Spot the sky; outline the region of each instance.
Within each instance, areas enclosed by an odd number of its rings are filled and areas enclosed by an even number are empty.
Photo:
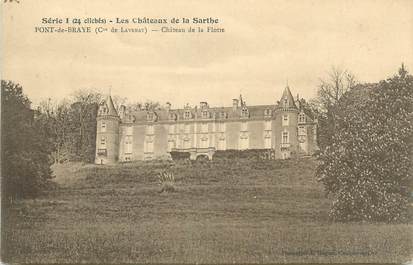
[[[132,102],[149,100],[172,103],[173,107],[182,107],[185,103],[196,104],[206,100],[211,106],[231,106],[231,100],[241,93],[248,105],[273,104],[280,98],[287,81],[292,93],[308,99],[314,97],[320,78],[324,78],[332,66],[350,70],[362,82],[375,82],[393,75],[403,62],[413,73],[413,1],[370,1],[331,0],[308,1],[187,0],[162,1],[158,0],[133,1],[129,0],[77,0],[20,0],[20,3],[2,3],[2,79],[11,80],[22,85],[25,92],[35,104],[46,98],[60,100],[71,95],[78,89],[95,89],[101,92],[128,98]],[[225,33],[189,34],[152,32],[148,34],[35,34],[34,29],[44,17],[114,18],[151,17],[182,17],[219,18],[219,28],[224,28]]]

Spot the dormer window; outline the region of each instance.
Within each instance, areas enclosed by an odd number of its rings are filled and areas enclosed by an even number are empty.
[[[189,111],[185,111],[184,114],[184,119],[190,119],[191,117],[191,112]]]
[[[101,115],[106,114],[108,110],[107,109],[105,105],[101,105],[100,109],[99,113],[100,112],[99,114]]]
[[[270,117],[272,113],[271,114],[271,109],[265,109],[264,112],[264,116],[266,117]]]
[[[202,118],[205,118],[203,119],[208,118],[209,115],[207,114],[209,114],[208,111],[202,111]]]
[[[241,117],[244,118],[248,118],[249,117],[249,113],[248,109],[244,107],[244,108],[241,109]]]
[[[175,113],[169,113],[169,119],[173,121],[176,121],[177,117]]]
[[[146,115],[147,122],[148,121],[156,121],[156,114],[153,112],[148,112]]]
[[[284,106],[287,107],[288,105],[288,99],[286,96],[284,99]]]
[[[226,119],[227,117],[227,113],[225,112],[220,112],[219,117],[222,119]]]
[[[305,123],[306,121],[306,117],[304,113],[300,113],[302,114],[299,114],[299,122],[301,123]]]

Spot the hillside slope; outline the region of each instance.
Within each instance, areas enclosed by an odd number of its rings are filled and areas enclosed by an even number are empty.
[[[87,262],[91,263],[110,262],[124,263],[135,262],[248,263],[273,262],[402,262],[409,258],[411,232],[410,225],[358,224],[335,224],[328,221],[329,200],[325,198],[322,187],[313,177],[317,162],[312,158],[298,160],[276,161],[254,161],[246,159],[226,160],[216,160],[209,163],[194,163],[187,161],[175,162],[138,162],[113,166],[77,165],[55,169],[60,188],[47,194],[41,199],[24,201],[17,204],[10,210],[5,226],[6,260],[16,262]],[[176,191],[172,193],[161,193],[156,174],[164,169],[174,173]]]

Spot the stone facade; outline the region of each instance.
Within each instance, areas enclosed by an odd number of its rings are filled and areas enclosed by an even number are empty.
[[[170,105],[161,110],[145,110],[131,111],[122,106],[117,113],[110,96],[100,104],[97,120],[96,164],[108,164],[126,161],[158,159],[169,159],[171,151],[184,152],[190,152],[190,159],[195,159],[202,154],[212,160],[215,150],[274,149],[276,158],[283,159],[290,158],[293,154],[302,155],[311,155],[317,148],[317,122],[305,112],[291,94],[290,89],[286,86],[280,101],[274,105],[248,106],[242,98],[234,99],[231,107],[211,107],[205,102],[201,102],[199,106],[194,107],[186,106],[182,109],[172,109]]]

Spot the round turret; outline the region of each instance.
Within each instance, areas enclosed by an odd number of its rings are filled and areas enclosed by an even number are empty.
[[[110,164],[118,162],[119,150],[119,127],[120,119],[110,96],[108,96],[99,106],[97,118],[96,154],[95,163],[98,164]]]
[[[274,140],[276,152],[278,158],[285,159],[289,158],[298,151],[297,127],[298,109],[296,105],[293,97],[288,86],[287,86],[284,91],[282,96],[276,109],[276,122]]]

